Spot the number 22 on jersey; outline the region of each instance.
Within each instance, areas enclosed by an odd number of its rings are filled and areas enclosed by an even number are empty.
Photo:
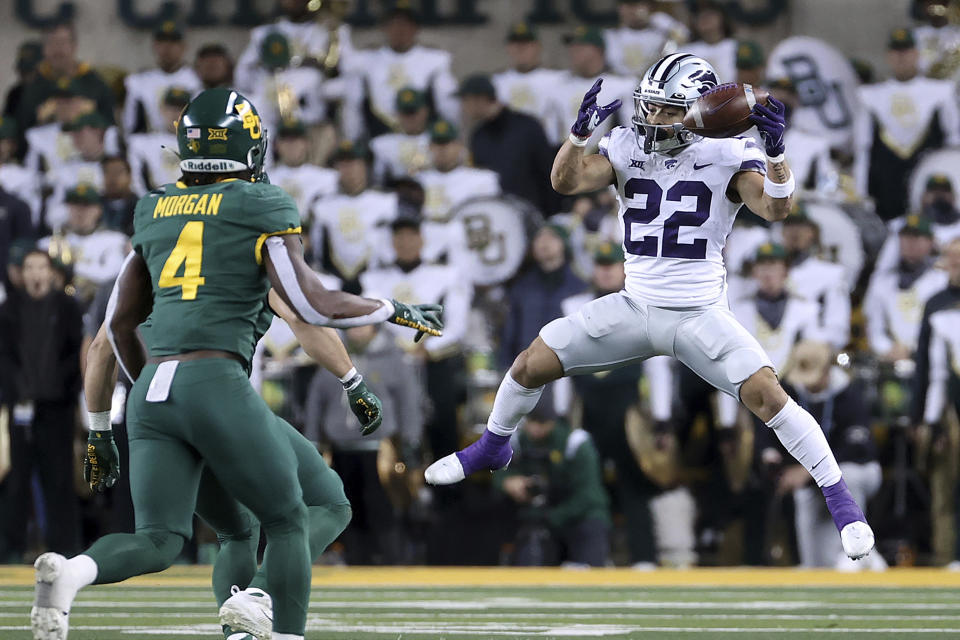
[[[667,190],[665,199],[662,188],[653,180],[645,178],[632,178],[625,183],[624,194],[626,198],[646,197],[642,207],[629,207],[623,213],[625,244],[627,252],[635,255],[657,257],[659,240],[657,236],[646,236],[634,240],[632,233],[632,223],[649,224],[659,216],[662,200],[669,202],[680,202],[683,197],[693,197],[697,200],[694,211],[676,211],[663,222],[662,245],[659,252],[662,257],[689,259],[706,259],[707,242],[706,238],[699,238],[690,243],[679,243],[679,229],[684,226],[699,227],[709,219],[712,194],[708,186],[700,181],[680,181]]]
[[[158,282],[159,288],[181,287],[181,300],[193,300],[197,298],[198,287],[205,284],[205,278],[200,275],[202,266],[204,221],[189,221],[184,226],[170,255],[164,264]],[[183,275],[176,275],[183,266]]]

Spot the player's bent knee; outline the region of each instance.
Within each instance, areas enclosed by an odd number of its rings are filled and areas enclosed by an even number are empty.
[[[173,565],[187,540],[183,535],[164,529],[138,529],[137,534],[146,537],[154,546],[156,553],[147,558],[147,566],[144,573],[149,573],[162,571]]]
[[[294,534],[307,531],[308,525],[308,509],[306,505],[302,500],[298,500],[294,506],[280,515],[269,519],[262,520],[261,525],[268,538],[272,536]]]
[[[518,355],[510,369],[511,375],[518,384],[528,388],[536,388],[563,376],[563,368],[555,351],[539,337],[532,342],[530,346]]]
[[[758,417],[765,422],[773,418],[787,402],[788,396],[781,386],[773,370],[768,367],[763,367],[751,375],[743,384],[741,388],[741,402]]]
[[[336,528],[338,529],[337,533],[338,537],[347,527],[352,519],[353,512],[349,502],[342,504],[334,504],[326,507]]]

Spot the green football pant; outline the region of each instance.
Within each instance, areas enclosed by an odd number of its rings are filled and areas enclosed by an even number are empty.
[[[202,476],[196,511],[216,532],[221,546],[213,568],[213,587],[218,606],[230,596],[231,585],[256,587],[269,592],[267,577],[267,561],[257,570],[256,556],[259,539],[259,524],[249,511],[230,497],[214,475],[205,470]],[[314,445],[288,423],[277,416],[276,427],[288,437],[297,459],[297,471],[308,512],[310,557],[314,561],[346,527],[351,517],[351,508],[344,492],[341,479],[326,463]]]
[[[303,635],[310,587],[311,564],[308,545],[307,514],[297,473],[297,459],[286,433],[273,427],[275,418],[261,398],[256,394],[240,364],[230,359],[212,358],[179,363],[166,401],[146,402],[146,393],[158,365],[147,365],[132,389],[127,404],[132,494],[135,512],[136,534],[112,534],[97,541],[86,553],[99,565],[97,584],[117,582],[133,576],[163,570],[171,564],[190,535],[202,470],[205,464],[216,477],[229,480],[223,484],[228,494],[248,508],[266,533],[265,560],[271,568],[265,584],[274,601],[274,632]]]

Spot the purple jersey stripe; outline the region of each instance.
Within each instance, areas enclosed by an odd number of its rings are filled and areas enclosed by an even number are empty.
[[[737,172],[748,171],[754,171],[765,174],[765,164],[763,161],[755,159],[750,159],[742,162]]]

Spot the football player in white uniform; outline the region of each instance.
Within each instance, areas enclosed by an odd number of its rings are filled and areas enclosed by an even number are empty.
[[[620,108],[618,101],[600,107],[596,101],[602,79],[585,95],[578,117],[555,160],[550,180],[557,191],[566,194],[592,192],[612,184],[617,187],[626,256],[626,290],[591,301],[573,315],[551,321],[518,357],[500,385],[486,429],[479,441],[434,463],[425,472],[427,483],[452,484],[477,471],[501,469],[512,457],[510,439],[522,417],[535,407],[545,384],[563,376],[606,370],[660,355],[674,356],[715,387],[737,398],[770,428],[822,489],[848,557],[863,558],[874,546],[874,534],[842,478],[841,471],[818,422],[782,390],[770,358],[735,318],[727,306],[722,248],[742,203],[767,220],[781,220],[789,214],[795,183],[783,156],[784,105],[771,98],[767,106],[754,104],[750,118],[763,135],[766,154],[749,138],[701,139],[682,127],[683,116],[697,98],[719,84],[716,72],[707,62],[689,53],[666,55],[646,72],[634,95],[633,128],[616,127],[600,141],[599,154],[583,154],[588,139],[601,122]]]

